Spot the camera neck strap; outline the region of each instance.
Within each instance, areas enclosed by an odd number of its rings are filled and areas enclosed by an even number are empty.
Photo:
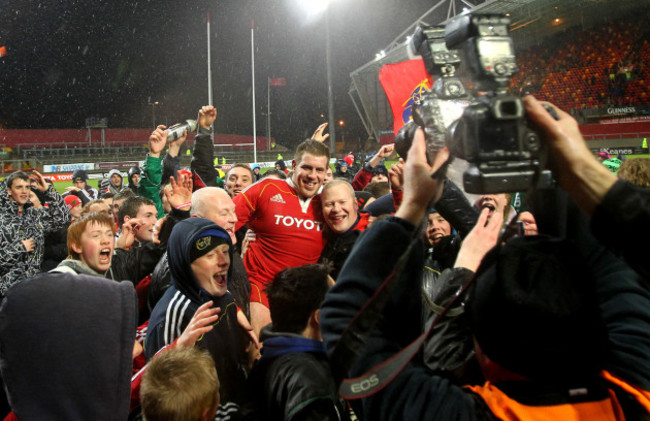
[[[417,353],[434,329],[453,307],[455,307],[475,279],[472,275],[458,291],[454,297],[445,305],[441,312],[437,314],[428,329],[408,345],[390,358],[376,365],[359,377],[343,380],[340,386],[339,391],[340,396],[348,400],[365,398],[380,391],[394,379],[406,366]],[[356,318],[358,319],[363,316],[363,308]],[[392,279],[387,278],[384,283],[392,281]],[[354,320],[347,329],[353,327]],[[374,295],[369,301],[373,301]],[[367,302],[364,308],[368,306]],[[408,249],[405,253],[410,252]]]
[[[404,348],[388,359],[376,365],[357,378],[344,378],[339,388],[340,396],[348,400],[365,398],[379,392],[395,378],[418,352],[426,340],[452,308],[456,307],[476,278],[476,273],[469,278],[436,316],[428,329]],[[401,255],[395,268],[376,291],[351,322],[342,335],[337,347],[342,346],[350,352],[345,356],[354,357],[345,361],[353,362],[362,352],[366,344],[366,340],[388,299],[389,294],[392,289],[390,285],[404,266],[418,238],[416,236],[411,242],[405,252]],[[503,227],[497,241],[497,248],[507,239],[507,230]],[[359,329],[359,324],[365,325],[366,330]],[[351,363],[344,367],[348,372]],[[370,322],[371,316],[375,322]],[[351,343],[350,337],[355,338]]]
[[[382,316],[384,308],[389,300],[397,284],[395,281],[404,268],[415,245],[419,240],[416,235],[411,241],[406,250],[402,253],[393,269],[362,307],[348,325],[342,333],[340,339],[334,349],[331,356],[331,360],[344,376],[348,372],[365,348],[367,339],[379,320]]]

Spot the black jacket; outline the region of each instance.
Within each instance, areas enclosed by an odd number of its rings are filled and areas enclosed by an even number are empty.
[[[650,189],[636,186],[629,182],[619,179],[616,184],[608,191],[602,201],[596,208],[591,221],[591,229],[595,237],[615,253],[624,257],[627,262],[647,280],[650,279],[650,260],[648,256],[647,247],[639,246],[639,240],[644,244],[650,236]]]
[[[395,265],[399,255],[395,250],[405,250],[412,239],[415,227],[400,218],[390,217],[385,220],[375,222],[359,241],[335,284],[326,296],[321,309],[321,329],[328,354],[339,364],[348,365],[351,361],[357,363],[350,376],[357,376],[394,355],[411,339],[404,336],[404,327],[416,323],[405,310],[403,304],[406,294],[418,287],[420,278],[416,272],[423,264],[423,250],[415,248],[383,313],[389,315],[379,322],[377,334],[369,337],[363,354],[357,359],[346,359],[336,348],[343,332]],[[650,331],[650,294],[638,276],[624,264],[607,252],[583,231],[579,238],[584,253],[593,268],[601,315],[609,333],[608,350],[609,354],[605,369],[639,388],[650,390]],[[402,419],[452,419],[456,420],[493,419],[481,398],[454,384],[444,377],[432,375],[417,360],[409,364],[381,391],[363,400],[364,417],[375,420]]]
[[[231,294],[227,292],[222,296],[212,296],[201,288],[191,268],[190,252],[192,243],[199,233],[208,230],[220,231],[230,245],[230,237],[228,233],[210,220],[196,217],[183,220],[174,227],[168,243],[169,265],[172,283],[153,310],[149,322],[145,344],[145,355],[149,361],[159,349],[174,342],[187,326],[198,307],[209,300],[214,301],[214,308],[222,308],[219,318],[211,331],[203,335],[195,345],[209,351],[215,361],[221,385],[220,395],[223,402],[238,401],[246,376],[248,358],[245,348],[248,342],[247,336],[237,321],[237,306]],[[230,279],[232,272],[232,265],[227,273]]]
[[[338,169],[334,172],[333,177],[336,178],[340,178],[346,180],[351,183],[354,178],[354,172],[353,174],[348,166],[348,170],[345,172],[343,172]]]
[[[120,249],[115,249],[110,269],[103,275],[107,278],[119,281],[129,280],[136,285],[144,278],[152,273],[163,256],[167,247],[168,238],[177,222],[189,216],[189,212],[172,209],[160,231],[159,236],[160,244],[155,244],[152,242],[146,243],[139,247],[132,247],[128,250]]]
[[[335,233],[328,229],[327,228],[324,235],[327,240],[327,242],[321,254],[319,262],[324,263],[329,263],[332,268],[330,275],[336,280],[344,263],[362,232],[356,228],[360,220],[360,216],[358,216],[357,220],[353,226],[345,232],[340,234]]]
[[[263,328],[260,339],[264,342],[262,357],[255,365],[246,384],[246,404],[242,406],[243,419],[263,419],[269,421],[328,420],[349,420],[345,402],[339,398],[337,389],[322,342],[306,338],[296,334],[274,332],[270,325]]]
[[[214,147],[211,135],[213,131],[199,127],[197,135],[195,139],[194,147],[190,166],[193,174],[201,179],[205,186],[218,187],[218,172],[214,167],[213,161],[214,153]],[[194,190],[203,186],[197,186],[195,182]]]
[[[66,223],[64,226],[55,231],[46,234],[44,238],[45,243],[43,259],[41,266],[41,271],[46,272],[54,268],[62,261],[67,258],[68,254],[67,245],[67,232],[70,224]]]

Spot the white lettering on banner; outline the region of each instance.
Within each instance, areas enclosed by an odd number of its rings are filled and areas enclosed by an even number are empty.
[[[617,154],[629,155],[634,153],[633,149],[615,148],[605,148],[601,150],[608,153],[611,155],[619,155]]]
[[[607,113],[613,115],[618,115],[623,114],[632,113],[636,112],[635,107],[622,107],[618,108],[609,108],[607,109]]]
[[[298,228],[302,227],[308,230],[313,230],[315,227],[318,232],[322,223],[308,219],[295,218],[295,217],[280,215],[275,214],[275,224],[280,226],[280,222],[285,226],[290,227],[295,225]]]
[[[72,179],[72,173],[68,173],[66,174],[56,174],[46,175],[45,178],[48,178],[53,181],[71,181]]]
[[[95,163],[78,163],[76,164],[64,164],[44,165],[43,170],[45,173],[56,172],[62,172],[73,171],[77,169],[88,170],[95,170]]]

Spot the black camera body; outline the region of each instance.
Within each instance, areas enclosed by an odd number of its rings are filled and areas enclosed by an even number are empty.
[[[434,77],[434,83],[431,92],[437,98],[445,100],[452,100],[466,97],[466,93],[464,85],[456,75],[456,71],[461,63],[461,59],[457,50],[449,50],[446,45],[445,31],[445,27],[441,26],[427,26],[423,25],[418,27],[411,40],[411,49],[422,56],[427,72]]]
[[[461,118],[451,125],[448,144],[453,155],[468,161],[470,168],[462,175],[465,192],[481,194],[514,192],[525,190],[531,187],[549,188],[554,185],[551,173],[546,167],[548,152],[547,147],[538,134],[528,127],[523,103],[520,98],[507,93],[511,76],[518,71],[512,40],[508,34],[509,18],[498,14],[464,14],[448,24],[445,31],[446,44],[448,48],[458,48],[463,52],[466,64],[474,82],[477,95],[470,105],[465,109]]]
[[[457,51],[447,49],[446,45],[444,25],[436,27],[422,25],[417,28],[411,40],[410,45],[412,52],[421,55],[428,73],[434,77],[434,84],[431,90],[426,91],[413,110],[413,121],[409,122],[396,134],[395,147],[399,155],[406,159],[407,153],[411,145],[417,126],[422,127],[425,133],[428,161],[432,163],[436,153],[447,144],[447,130],[442,113],[441,106],[442,101],[467,99],[465,87],[461,81],[456,75],[456,70],[462,61]]]
[[[485,194],[524,191],[531,187],[546,188],[553,186],[553,180],[549,170],[544,169],[548,153],[546,145],[537,133],[527,126],[523,105],[520,98],[504,94],[495,96],[481,96],[464,110],[462,117],[450,126],[450,149],[452,154],[469,162],[469,167],[463,175],[464,190],[469,193]]]

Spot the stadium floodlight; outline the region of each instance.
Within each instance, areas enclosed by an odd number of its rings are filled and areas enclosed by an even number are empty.
[[[307,16],[308,17],[314,17],[319,16],[325,12],[329,6],[330,0],[297,0],[297,3]]]

